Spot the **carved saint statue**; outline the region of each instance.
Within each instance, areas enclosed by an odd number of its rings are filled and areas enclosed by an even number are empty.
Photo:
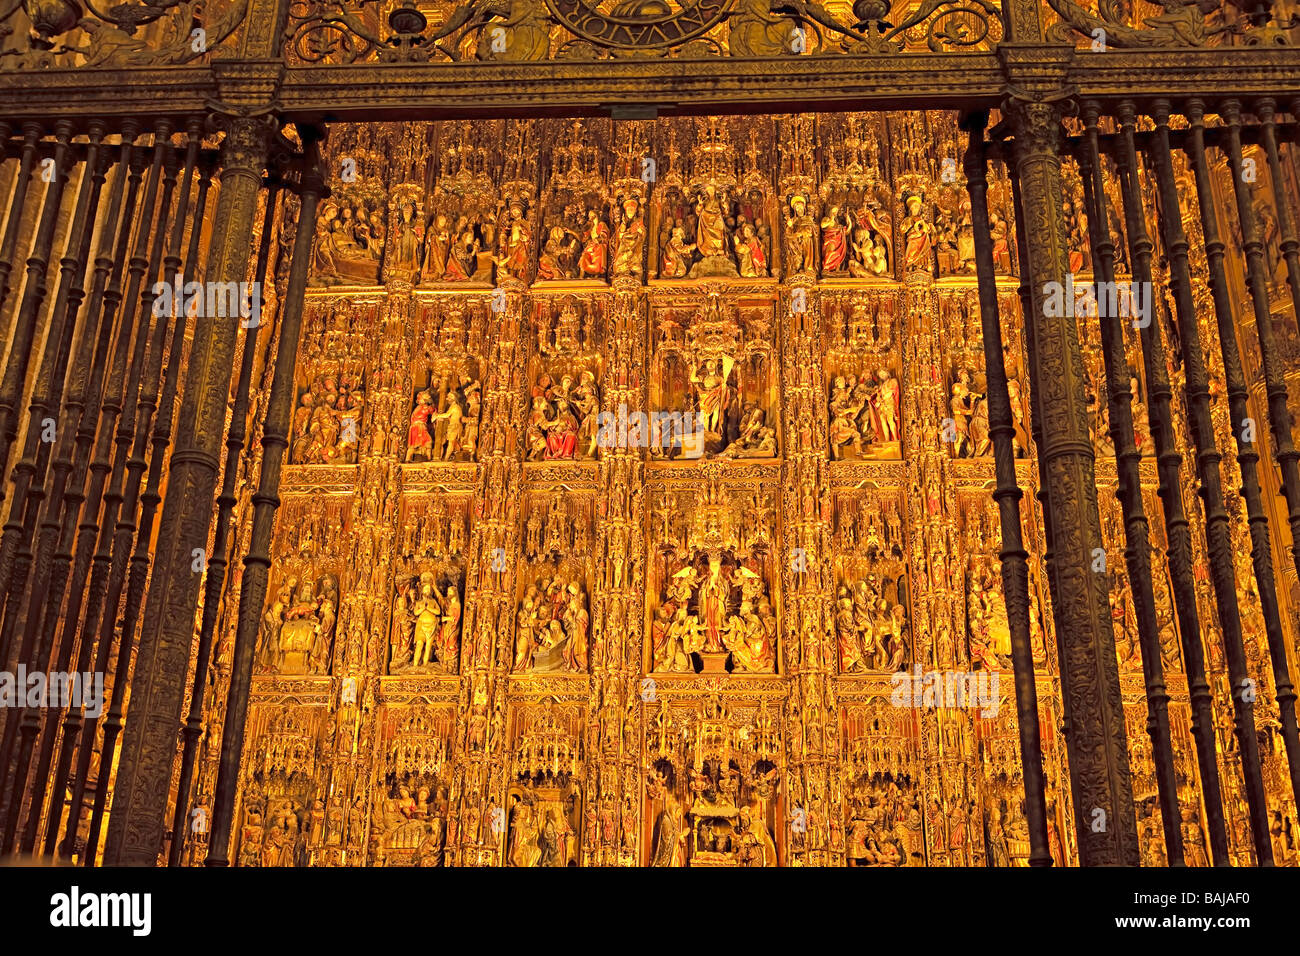
[[[629,197],[622,203],[622,215],[617,228],[612,274],[616,277],[629,275],[638,276],[642,275],[642,264],[645,234],[645,226],[638,199]]]
[[[444,591],[439,588],[436,574],[427,570],[417,578],[407,580],[394,601],[390,661],[390,673],[406,671],[457,673],[459,662],[461,610],[458,588],[454,581],[448,581]]]
[[[902,237],[904,268],[907,273],[920,272],[932,274],[934,268],[932,239],[933,227],[923,214],[923,200],[920,195],[913,193],[907,196],[905,201],[907,212],[902,224]]]
[[[609,249],[609,228],[600,218],[596,209],[587,209],[587,221],[582,234],[582,251],[579,260],[579,270],[582,278],[592,278],[603,279],[607,270]]]
[[[802,272],[814,272],[816,268],[814,223],[807,210],[807,198],[801,194],[796,194],[789,199],[790,214],[785,221],[785,264],[786,276]]]
[[[544,575],[527,588],[516,616],[516,640],[512,666],[515,671],[551,672],[560,671],[584,673],[588,668],[590,618],[585,590],[582,581],[576,577],[560,572],[552,575]]]
[[[696,248],[695,244],[686,242],[685,230],[680,226],[673,226],[669,239],[664,246],[660,267],[661,278],[673,279],[686,277]]]
[[[696,203],[697,225],[695,243],[703,258],[726,256],[726,237],[725,214],[722,197],[718,195],[716,187],[711,183],[705,186]]]

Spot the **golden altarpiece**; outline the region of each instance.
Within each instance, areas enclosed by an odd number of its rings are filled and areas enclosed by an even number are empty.
[[[0,417],[11,474],[4,539],[4,666],[108,671],[106,715],[5,713],[3,849],[115,862],[268,866],[1004,866],[1166,862],[1298,865],[1293,672],[1300,633],[1294,533],[1300,516],[1286,389],[1298,387],[1300,17],[1292,5],[931,2],[418,3],[254,0],[99,9],[51,0],[10,4],[0,66],[3,141],[5,374]],[[260,321],[159,310],[154,278],[259,283]],[[1140,317],[1052,308],[1048,285],[1131,287]],[[981,699],[952,698],[953,675]],[[32,577],[58,596],[28,599]]]

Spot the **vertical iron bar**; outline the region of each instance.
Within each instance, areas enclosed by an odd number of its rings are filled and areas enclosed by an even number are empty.
[[[6,464],[18,430],[17,406],[24,387],[38,321],[47,292],[46,278],[65,187],[70,174],[69,147],[74,125],[69,121],[60,120],[56,128],[56,145],[52,171],[32,251],[27,261],[26,279],[9,357],[0,386],[0,465]],[[24,507],[19,498],[15,497],[14,506],[20,510]],[[15,474],[15,488],[20,487]]]
[[[1165,251],[1168,259],[1185,376],[1185,400],[1194,444],[1200,497],[1203,504],[1207,552],[1220,627],[1234,642],[1241,642],[1241,624],[1236,594],[1232,542],[1221,482],[1220,463],[1222,459],[1214,432],[1208,378],[1193,294],[1187,241],[1170,148],[1169,102],[1158,99],[1153,108],[1157,134],[1150,150],[1159,191]],[[1213,700],[1205,671],[1204,650],[1199,633],[1180,629],[1193,717],[1192,726],[1202,783],[1211,850],[1215,866],[1230,866],[1228,843],[1215,750]]]
[[[137,513],[153,413],[156,406],[169,321],[167,314],[158,314],[155,281],[168,237],[167,220],[176,173],[174,152],[168,151],[163,197],[154,231],[139,305],[153,333],[143,354],[143,364],[132,361],[133,381],[119,426],[119,437],[130,441],[124,472],[116,466],[106,502],[117,492],[119,496],[112,538],[106,592],[99,623],[101,647],[112,644],[116,632],[119,646],[115,666],[105,677],[112,682],[112,702],[105,716],[100,758],[100,785],[96,789],[84,865],[93,867],[117,733],[121,726],[121,706],[130,676],[130,658],[135,633],[114,627],[127,575],[130,552],[138,525]],[[180,202],[174,216],[183,222],[187,210]],[[135,353],[140,356],[140,341],[145,340],[143,324]],[[170,140],[171,127],[160,138]],[[179,363],[178,354],[173,356],[173,363]]]
[[[1107,383],[1110,430],[1114,447],[1126,543],[1125,556],[1130,588],[1138,628],[1148,712],[1146,728],[1150,737],[1168,862],[1173,868],[1185,865],[1168,711],[1168,704],[1154,594],[1149,524],[1143,507],[1140,462],[1131,410],[1130,370],[1125,351],[1121,311],[1110,312],[1117,299],[1113,262],[1114,250],[1105,209],[1105,179],[1099,149],[1097,123],[1099,106],[1091,101],[1083,109],[1087,143],[1083,172],[1093,257],[1097,311]],[[1161,495],[1181,493],[1177,478],[1178,461],[1168,458],[1170,441],[1156,441],[1167,467],[1161,471]],[[1144,337],[1153,327],[1148,240],[1145,261],[1134,255],[1134,281],[1146,284],[1148,310],[1142,330]],[[1182,606],[1187,591],[1179,590],[1180,623],[1193,635],[1200,634],[1195,618],[1194,589],[1190,576],[1180,583],[1193,589],[1191,607]],[[1171,433],[1167,382],[1164,405],[1154,408],[1166,436]],[[1136,231],[1129,222],[1129,240],[1146,241],[1145,231]],[[1139,201],[1125,189],[1123,199],[1127,212]],[[1152,361],[1162,361],[1159,343],[1151,348]],[[1133,117],[1122,103],[1121,112],[1127,122]]]
[[[39,807],[44,799],[54,742],[53,729],[57,721],[57,711],[51,711],[47,720],[47,736],[42,739],[33,786],[32,811],[29,816],[21,849],[29,854],[34,848],[39,820]],[[176,224],[183,230],[189,199],[190,183],[199,148],[200,138],[192,124],[190,141],[187,151],[184,170],[181,176],[182,191],[177,201]],[[169,248],[169,254],[164,261],[164,279],[174,269],[179,269],[180,258],[172,255]],[[59,650],[60,662],[57,669],[66,668],[72,649],[70,641],[67,646],[61,646]],[[172,353],[172,363],[179,363],[180,343],[174,342],[175,347]],[[171,243],[179,244],[180,240],[174,232]],[[129,630],[124,626],[121,633],[130,634]],[[52,633],[53,627],[47,627],[45,631]],[[58,531],[60,526],[56,523],[53,530]],[[161,470],[161,458],[157,466]],[[177,326],[183,329],[183,322]]]
[[[114,319],[113,313],[103,307],[105,287],[113,262],[111,255],[122,205],[123,188],[128,176],[132,142],[138,127],[130,120],[123,125],[120,148],[94,266],[83,334],[70,376],[72,387],[65,405],[65,428],[60,434],[53,465],[56,476],[56,494],[61,510],[60,531],[42,611],[42,628],[50,636],[56,630],[71,563],[72,538],[80,506],[84,500],[86,466],[94,433]],[[51,800],[46,828],[57,829],[62,812],[66,767],[54,778],[57,801]],[[77,645],[75,628],[58,644],[60,651],[58,670],[65,670],[71,661]],[[59,712],[53,708],[47,714],[45,732],[48,743],[53,746]],[[77,673],[86,673],[88,658],[78,661]],[[45,787],[44,774],[38,773],[37,786]],[[47,854],[53,851],[52,837],[43,851]],[[69,610],[75,616],[79,614],[79,604]],[[66,750],[67,721],[64,728]]]
[[[0,468],[6,467],[11,447],[17,436],[17,408],[25,384],[38,317],[47,292],[45,279],[64,188],[68,177],[67,156],[73,126],[67,120],[58,123],[52,179],[46,192],[41,216],[27,265],[26,280],[0,389]],[[15,584],[14,577],[25,578],[27,566],[19,554],[20,543],[34,530],[35,512],[27,507],[27,493],[31,477],[31,468],[16,467],[0,484],[0,502],[5,482],[11,479],[15,487],[8,518],[0,538],[0,600],[3,604],[4,616],[0,629],[0,667],[6,666],[16,623],[16,597],[22,590],[21,583]],[[5,773],[9,754],[6,748],[0,763],[0,775]],[[13,723],[12,718],[6,721],[6,730]]]
[[[1300,469],[1297,465],[1300,456],[1291,439],[1291,418],[1287,408],[1287,391],[1283,371],[1278,365],[1278,355],[1271,326],[1258,328],[1264,364],[1270,418],[1276,446],[1276,459],[1281,469],[1292,541],[1291,550],[1297,573],[1300,577]],[[1287,279],[1296,321],[1300,324],[1300,244],[1292,216],[1279,154],[1275,120],[1275,103],[1270,97],[1258,101],[1255,111],[1261,123],[1262,141],[1270,172],[1280,238],[1280,248],[1287,266]],[[1291,767],[1294,796],[1298,801],[1296,764],[1292,758]],[[1293,753],[1288,739],[1288,756]]]
[[[987,204],[987,176],[983,137],[988,114],[968,116],[969,143],[963,162],[970,202],[989,408],[989,434],[992,439],[997,483],[993,495],[999,510],[1001,538],[999,557],[1010,628],[1018,728],[1025,789],[1025,818],[1030,832],[1030,866],[1045,867],[1052,865],[1047,826],[1044,771],[1030,633],[1027,552],[1023,546],[1020,507],[1022,493],[1017,482],[1013,441],[1015,430],[1004,363],[996,281]]]
[[[86,267],[95,226],[95,214],[108,167],[101,162],[101,147],[106,123],[97,119],[88,126],[88,146],[80,192],[60,270],[59,288],[51,315],[46,349],[33,393],[29,436],[61,402],[69,379],[73,390],[64,406],[64,415],[56,430],[56,439],[64,449],[78,422],[85,377],[84,367],[69,373],[68,362],[81,305]],[[35,663],[42,670],[48,665],[47,642],[43,640],[40,623],[59,526],[58,520],[70,462],[56,457],[52,471],[47,472],[48,448],[45,462],[38,458],[35,478],[42,486],[30,490],[31,508],[40,505],[37,541],[25,627],[37,634]],[[89,316],[80,338],[79,359],[85,358],[86,344],[93,341],[93,329]],[[37,710],[29,707],[21,713],[20,733],[24,724],[37,725],[40,720]],[[17,824],[21,803],[14,803],[11,819]],[[37,818],[40,811],[40,797],[30,803]],[[57,703],[52,701],[47,713],[58,714]],[[56,355],[51,345],[57,336],[59,343]],[[56,673],[64,672],[66,664],[57,668]]]
[[[41,124],[29,121],[23,124],[24,139],[20,162],[3,238],[0,242],[0,312],[11,290],[10,278],[29,186],[36,158],[38,146],[43,130]],[[6,143],[10,132],[10,126],[6,123],[3,127]],[[1,329],[0,342],[7,339],[7,329]],[[0,501],[3,501],[3,487],[0,485]],[[0,467],[7,462],[0,461]]]
[[[40,719],[35,711],[29,708],[24,710],[19,724],[18,757],[12,776],[13,797],[0,841],[0,845],[9,850],[13,846],[19,821],[22,794],[25,789],[31,756]],[[31,644],[29,671],[45,670],[52,647],[45,639],[38,620],[32,619],[41,612],[47,581],[33,579],[28,611],[24,648]],[[165,170],[157,223],[152,234],[154,247],[148,267],[150,276],[157,271],[157,260],[160,253],[161,232],[174,186],[175,170],[164,122],[160,123],[155,139],[155,154],[165,158]],[[128,391],[128,402],[126,407],[130,410],[139,374],[137,370]],[[141,271],[133,275],[137,291],[140,283],[148,280]],[[139,247],[149,235],[147,229],[138,235]],[[149,315],[149,301],[142,302],[142,313]],[[137,351],[144,337],[137,340]],[[115,596],[111,607],[117,607]],[[137,263],[133,260],[133,270]]]
[[[1191,98],[1186,107],[1190,133],[1188,141],[1197,188],[1209,276],[1224,365],[1225,382],[1245,502],[1252,545],[1252,558],[1257,575],[1262,562],[1272,563],[1256,465],[1260,457],[1254,443],[1242,440],[1248,412],[1248,393],[1242,367],[1224,261],[1225,245],[1220,236],[1217,211],[1204,147],[1203,102],[1198,98]],[[1242,760],[1255,851],[1260,865],[1273,866],[1271,841],[1268,831],[1266,799],[1261,775],[1253,714],[1254,694],[1250,692],[1246,655],[1239,627],[1235,634],[1225,628],[1223,633],[1234,712],[1234,727]],[[1234,575],[1232,605],[1236,607]]]
[[[126,303],[96,439],[95,457],[91,465],[91,492],[82,508],[71,598],[81,602],[84,585],[85,615],[82,624],[82,642],[95,642],[104,601],[111,541],[122,496],[123,467],[133,433],[133,423],[140,373],[152,318],[139,309],[141,280],[149,261],[143,256],[153,227],[165,137],[171,125],[160,124],[154,135],[155,145],[137,231],[135,247],[129,263],[127,293],[122,299],[117,274],[106,296],[114,295],[114,303]],[[80,802],[88,777],[99,717],[86,716],[73,791],[68,841],[64,849],[70,854],[79,825]],[[106,672],[112,639],[97,645],[93,670],[97,673]],[[164,221],[165,212],[160,212],[159,222]],[[76,626],[65,618],[65,626]]]

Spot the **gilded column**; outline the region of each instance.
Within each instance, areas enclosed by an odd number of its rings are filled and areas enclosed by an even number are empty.
[[[449,862],[467,866],[496,865],[506,820],[505,785],[509,762],[505,738],[505,715],[512,647],[513,598],[521,548],[519,531],[524,472],[519,458],[518,417],[523,385],[524,347],[521,337],[527,300],[527,287],[520,279],[505,278],[493,294],[493,316],[489,324],[490,349],[479,440],[478,486],[471,507],[473,527],[467,564],[456,733],[456,760],[449,799],[446,844]]]
[[[656,708],[657,692],[653,678],[642,681],[646,551],[645,467],[640,444],[614,440],[600,450],[595,546],[593,550],[593,707],[590,724],[600,732],[587,734],[599,748],[588,750],[588,808],[600,823],[593,842],[590,827],[583,848],[585,861],[594,865],[635,865],[640,859],[639,792],[640,746],[644,713]],[[606,313],[603,411],[610,416],[613,427],[646,410],[646,312],[639,277],[616,277],[611,307]],[[605,714],[619,714],[618,720],[597,720],[596,701]]]
[[[830,589],[834,581],[830,541],[832,499],[827,458],[827,393],[823,378],[820,302],[811,274],[799,273],[792,277],[781,305],[783,410],[787,425],[782,480],[782,558],[780,562],[785,673],[789,679],[787,705],[787,844],[790,864],[843,866],[845,854],[841,768],[840,718],[834,682],[836,653],[830,625]]]

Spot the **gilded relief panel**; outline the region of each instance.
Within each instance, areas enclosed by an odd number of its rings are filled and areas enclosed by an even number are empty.
[[[343,817],[343,836],[317,862],[365,859],[387,865],[1024,865],[1028,858],[997,515],[981,319],[969,258],[971,237],[954,117],[932,110],[914,114],[410,124],[343,131],[329,146],[338,185],[378,183],[377,197],[318,232],[283,510],[273,554],[264,657],[259,666],[258,707],[300,680],[329,715],[330,815]],[[1029,613],[1055,862],[1077,859],[1059,730],[1058,664],[1039,505],[1030,495],[1020,501],[1029,566]],[[1019,484],[1034,487],[1037,469],[1005,169],[990,168],[995,268]],[[1110,453],[1098,327],[1084,322],[1113,617],[1124,680],[1142,680]],[[1153,458],[1142,471],[1152,529],[1162,647],[1185,786],[1196,788]],[[1125,331],[1137,392],[1137,438],[1149,443],[1136,330]],[[1069,211],[1072,267],[1090,269],[1082,211]],[[1254,616],[1246,624],[1251,659],[1263,667],[1266,646]],[[1216,693],[1225,693],[1220,641],[1206,641]],[[398,761],[395,741],[419,739],[413,763]],[[1139,763],[1144,717],[1127,721]],[[1150,823],[1150,788],[1139,788],[1138,817]]]
[[[763,481],[763,472],[752,472],[748,481],[724,480],[725,470],[715,468],[704,474],[705,486],[684,488],[680,471],[664,473],[664,481],[653,483],[650,508],[654,519],[651,559],[646,576],[651,617],[647,672],[671,675],[742,673],[777,674],[780,663],[778,649],[779,572],[771,530],[775,512],[771,480]]]
[[[451,739],[455,721],[455,708],[429,705],[417,700],[400,707],[385,705],[378,716],[378,754],[366,842],[369,865],[436,867],[446,865],[447,848],[456,844],[456,833],[449,809],[453,801]]]
[[[785,861],[782,821],[792,809],[780,786],[783,755],[779,697],[738,688],[724,696],[720,691],[661,698],[646,714],[645,844],[650,852],[641,864],[656,867],[699,866],[773,867]]]

